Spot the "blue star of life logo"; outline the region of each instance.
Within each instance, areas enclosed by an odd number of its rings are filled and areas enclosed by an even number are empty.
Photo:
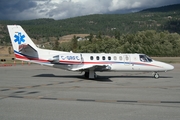
[[[15,39],[14,41],[19,43],[17,44],[21,44],[21,42],[25,42],[25,38],[24,40],[25,36],[26,35],[22,35],[19,31],[18,34],[19,35],[14,35]]]

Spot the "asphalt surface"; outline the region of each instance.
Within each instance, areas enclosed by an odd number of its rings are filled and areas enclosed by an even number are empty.
[[[142,73],[144,72],[137,73],[105,72],[97,72],[98,76],[97,80],[88,80],[84,78],[82,73],[66,71],[62,70],[38,65],[10,66],[0,67],[0,120],[72,120],[120,120],[118,119],[127,120],[141,120],[139,119],[148,120],[180,120],[180,64],[172,64],[175,66],[175,70],[165,73],[160,73],[160,79],[154,79],[151,73]]]

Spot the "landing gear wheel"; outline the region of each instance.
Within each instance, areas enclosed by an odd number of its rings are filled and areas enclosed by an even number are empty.
[[[154,78],[158,79],[159,78],[159,74],[157,73],[155,73],[154,76]]]
[[[85,72],[84,76],[87,78],[89,78],[89,72]]]
[[[89,71],[84,73],[85,78],[92,79],[93,79],[97,78],[97,74],[93,71]]]

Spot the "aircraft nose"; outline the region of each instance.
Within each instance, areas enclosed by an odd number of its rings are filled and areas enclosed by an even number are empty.
[[[165,68],[169,71],[169,70],[173,70],[174,68],[174,66],[169,64],[167,64]]]

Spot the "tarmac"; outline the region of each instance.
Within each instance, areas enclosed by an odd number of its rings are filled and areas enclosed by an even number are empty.
[[[164,73],[160,73],[160,79],[154,79],[152,73],[142,72],[128,72],[97,72],[98,78],[95,80],[88,80],[83,77],[83,73],[66,71],[49,67],[31,64],[32,65],[21,65],[0,67],[0,120],[72,120],[136,120],[180,120],[180,64],[174,64],[175,70]]]

